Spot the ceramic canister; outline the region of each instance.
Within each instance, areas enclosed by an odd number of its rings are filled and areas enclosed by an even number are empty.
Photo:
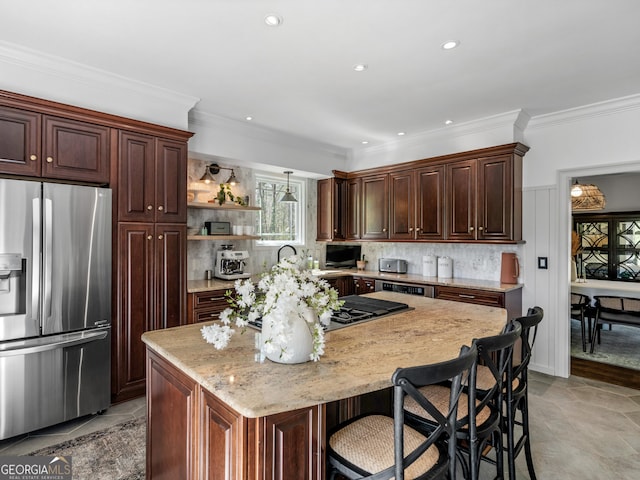
[[[437,261],[437,276],[440,278],[453,278],[453,262],[452,258],[448,257],[439,257]]]
[[[422,257],[423,263],[423,276],[429,277],[433,277],[437,276],[437,265],[438,257],[434,255],[426,255]]]

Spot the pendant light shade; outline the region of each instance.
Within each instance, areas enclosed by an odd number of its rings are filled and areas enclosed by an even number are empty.
[[[581,184],[576,180],[571,189],[571,193],[572,211],[595,211],[604,209],[606,204],[606,200],[604,195],[596,185],[590,184]]]
[[[289,179],[289,175],[293,173],[293,171],[286,171],[284,172],[287,176],[287,185],[286,190],[280,201],[282,202],[293,203],[297,202],[297,200],[294,195],[290,192]]]
[[[226,183],[233,186],[237,185],[238,182],[235,176],[234,170],[232,168],[231,170],[231,174]]]

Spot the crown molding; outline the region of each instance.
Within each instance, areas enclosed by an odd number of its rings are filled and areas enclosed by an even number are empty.
[[[521,109],[511,111],[471,121],[408,135],[400,139],[372,146],[362,147],[352,150],[354,156],[361,156],[396,150],[400,148],[420,147],[438,141],[449,141],[454,138],[472,135],[489,131],[496,131],[502,129],[506,132],[503,143],[516,142],[522,142],[522,134],[529,121],[529,115]]]
[[[222,130],[251,139],[269,143],[281,146],[287,146],[302,149],[311,150],[328,154],[336,158],[341,158],[346,159],[349,153],[347,149],[330,144],[316,141],[303,137],[286,133],[279,130],[273,129],[256,124],[240,121],[219,115],[200,111],[194,108],[189,115],[189,129],[198,131],[195,127],[201,127],[214,129],[218,131]],[[200,132],[201,135],[206,132]]]
[[[44,53],[7,42],[0,41],[0,63],[11,65],[34,72],[42,76],[62,79],[71,83],[82,84],[93,90],[99,90],[103,95],[105,91],[121,90],[133,93],[139,98],[145,98],[149,102],[168,102],[184,112],[185,116],[198,102],[199,98],[147,83],[135,80],[61,57]]]
[[[527,128],[532,129],[546,128],[585,120],[597,117],[618,114],[627,111],[636,110],[640,108],[640,94],[636,94],[630,96],[622,97],[578,107],[532,117]]]

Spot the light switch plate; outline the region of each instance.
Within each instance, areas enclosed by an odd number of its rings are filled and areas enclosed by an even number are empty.
[[[538,257],[538,268],[541,269],[547,269],[548,267],[548,258],[546,257]]]

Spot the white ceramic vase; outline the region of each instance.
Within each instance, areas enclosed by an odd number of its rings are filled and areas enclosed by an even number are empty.
[[[573,258],[571,258],[571,281],[574,282],[577,280],[577,267],[576,260]]]
[[[309,308],[305,308],[302,313],[302,317],[297,315],[292,315],[285,319],[280,318],[281,313],[276,311],[268,314],[263,317],[261,338],[263,343],[263,351],[266,357],[270,360],[277,363],[294,364],[310,361],[310,355],[313,350],[313,337],[311,331],[313,325],[308,323],[307,320],[317,321],[317,315],[315,311]],[[286,344],[278,343],[280,338],[277,334],[277,329],[274,329],[274,322],[287,322],[286,333]],[[274,349],[264,348],[264,342],[273,342]],[[286,357],[281,354],[283,348],[291,355]]]

